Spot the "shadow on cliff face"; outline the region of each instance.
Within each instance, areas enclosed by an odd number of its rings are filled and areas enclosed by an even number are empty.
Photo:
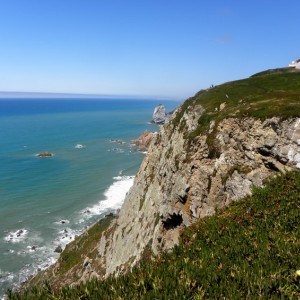
[[[165,221],[162,221],[164,228],[164,229],[168,230],[173,229],[181,225],[183,221],[182,215],[174,213],[168,217]]]

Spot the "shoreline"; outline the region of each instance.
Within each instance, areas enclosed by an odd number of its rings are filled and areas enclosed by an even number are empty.
[[[32,275],[44,270],[55,263],[59,258],[60,252],[79,235],[83,233],[92,225],[107,214],[120,208],[124,200],[118,203],[109,204],[106,193],[113,184],[121,182],[124,175],[132,182],[144,157],[145,151],[139,151],[137,146],[130,144],[131,140],[146,130],[153,131],[158,127],[149,124],[152,109],[157,105],[156,101],[144,103],[139,103],[139,107],[130,107],[130,102],[120,102],[120,107],[116,110],[107,101],[92,103],[93,112],[90,116],[90,112],[80,100],[75,106],[70,107],[71,102],[63,101],[63,106],[58,108],[58,103],[51,103],[50,111],[45,114],[47,102],[41,102],[40,107],[31,109],[31,101],[18,101],[22,105],[15,111],[8,110],[7,118],[3,120],[3,124],[7,126],[9,120],[18,119],[18,125],[29,134],[42,117],[46,116],[46,128],[38,127],[38,131],[33,135],[13,135],[12,128],[8,127],[7,151],[12,154],[7,157],[7,167],[14,168],[15,172],[9,175],[2,174],[4,180],[12,176],[19,180],[7,187],[8,193],[3,200],[12,205],[7,206],[7,213],[14,213],[14,218],[7,219],[3,218],[3,230],[0,243],[2,255],[0,275],[0,296],[8,288],[14,288],[20,285]],[[62,134],[61,128],[67,124],[64,115],[68,121],[78,120],[79,124],[78,130],[89,125],[90,136],[86,137],[86,130],[69,133],[66,126]],[[115,116],[121,119],[116,126],[109,127],[105,133],[96,131],[104,126],[111,117]],[[126,140],[126,144],[112,146],[111,141],[118,138]],[[94,185],[88,184],[95,180],[97,186],[100,179],[100,187],[95,189],[95,193],[91,192]],[[26,199],[26,204],[9,201],[9,199]],[[57,138],[61,133],[64,138],[64,143],[57,143]],[[19,110],[26,104],[28,109],[21,114]],[[9,102],[4,105],[4,109],[10,109]],[[75,183],[74,188],[70,187],[70,182]],[[105,206],[99,211],[100,204]],[[41,154],[42,158],[38,158],[36,154]],[[10,150],[9,145],[15,146]],[[15,173],[20,170],[28,171]],[[93,157],[98,157],[96,162]],[[137,120],[132,122],[133,117]],[[34,193],[30,191],[37,189]]]
[[[113,182],[106,190],[104,194],[105,198],[91,206],[89,206],[78,212],[74,219],[63,219],[52,222],[62,229],[58,233],[62,233],[62,236],[58,236],[49,245],[45,244],[42,246],[28,246],[23,250],[25,254],[27,249],[27,255],[33,254],[37,257],[39,256],[44,257],[39,260],[36,258],[34,263],[27,268],[22,267],[17,274],[13,273],[5,273],[1,276],[12,278],[3,282],[4,287],[0,295],[0,299],[6,295],[7,288],[19,291],[26,287],[27,282],[29,282],[35,277],[51,268],[56,264],[67,247],[75,241],[78,237],[82,236],[95,225],[108,217],[115,216],[117,211],[119,210],[123,203],[127,193],[133,184],[135,176],[123,176],[119,175],[112,178]],[[5,239],[7,239],[7,243],[21,243],[27,238],[30,233],[28,229],[19,229],[14,232],[13,238],[19,240],[8,240],[12,233],[8,232]],[[82,223],[81,229],[73,230],[68,228],[77,223],[75,221],[80,214],[87,218]],[[59,246],[62,251],[56,251]],[[17,253],[12,252],[11,255],[17,255]],[[88,225],[84,225],[87,221]],[[7,283],[11,281],[11,285]]]
[[[52,273],[55,268],[56,270],[56,264],[59,264],[62,257],[67,255],[71,252],[67,249],[76,247],[77,243],[83,238],[99,224],[103,226],[102,231],[109,227],[112,222],[117,218],[119,208],[116,212],[110,212],[106,214],[98,220],[89,226],[78,236],[72,241],[68,243],[60,254],[54,262],[46,268],[38,271],[30,276],[16,288],[16,292],[22,292],[22,290],[29,288],[37,283],[44,282],[48,277],[48,272]]]

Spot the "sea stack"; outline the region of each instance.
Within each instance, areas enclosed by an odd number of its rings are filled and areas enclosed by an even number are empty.
[[[153,117],[151,123],[158,124],[160,125],[165,124],[165,123],[168,119],[169,118],[169,114],[167,114],[165,109],[164,105],[160,104],[154,108]]]

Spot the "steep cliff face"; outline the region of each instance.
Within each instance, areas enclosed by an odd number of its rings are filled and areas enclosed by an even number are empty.
[[[99,255],[103,260],[107,275],[117,271],[122,271],[139,260],[146,247],[150,248],[155,253],[171,248],[177,243],[181,227],[190,225],[194,220],[211,214],[235,200],[251,194],[251,185],[261,186],[265,178],[276,171],[283,172],[299,164],[300,142],[299,145],[300,123],[300,118],[289,119],[281,122],[278,118],[273,118],[262,121],[251,118],[237,119],[231,118],[223,121],[215,127],[211,127],[215,136],[214,142],[219,154],[211,159],[210,147],[207,143],[208,135],[201,135],[195,139],[191,145],[187,145],[184,133],[172,128],[170,124],[164,127],[150,149],[136,177],[134,185],[130,191],[120,212],[113,225],[115,229],[110,236],[102,236],[99,246]],[[192,121],[189,129],[193,128]],[[198,112],[203,111],[200,107]]]
[[[299,92],[292,112],[279,116],[272,116],[273,112],[262,117],[251,116],[251,113],[241,114],[242,109],[249,112],[253,109],[261,110],[269,99],[263,97],[262,100],[253,102],[236,97],[233,102],[233,92],[230,95],[223,93],[223,97],[217,101],[198,101],[210,95],[213,100],[213,91],[204,91],[189,100],[175,112],[169,121],[155,137],[152,143],[121,209],[108,228],[98,235],[98,239],[90,252],[82,256],[80,264],[74,265],[62,274],[61,267],[63,263],[61,259],[43,275],[54,284],[85,282],[93,277],[104,278],[114,273],[118,274],[128,270],[150,251],[156,254],[170,249],[177,243],[181,230],[199,218],[213,214],[219,209],[251,193],[251,185],[261,186],[266,178],[273,174],[300,167],[300,127]],[[272,105],[277,103],[275,99]]]

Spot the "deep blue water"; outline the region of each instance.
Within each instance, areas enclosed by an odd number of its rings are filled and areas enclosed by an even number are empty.
[[[65,99],[0,99],[0,296],[6,288],[14,286],[25,280],[28,275],[54,262],[58,255],[54,251],[58,245],[64,246],[86,227],[110,211],[119,208],[126,192],[133,183],[133,177],[136,173],[144,156],[128,143],[145,130],[158,130],[157,126],[149,124],[154,107],[161,102],[156,100],[80,99],[75,100]],[[168,111],[174,109],[181,102],[163,101]],[[48,158],[40,158],[35,155],[44,151],[50,151],[55,156]],[[121,139],[127,143],[121,145],[110,140]]]

